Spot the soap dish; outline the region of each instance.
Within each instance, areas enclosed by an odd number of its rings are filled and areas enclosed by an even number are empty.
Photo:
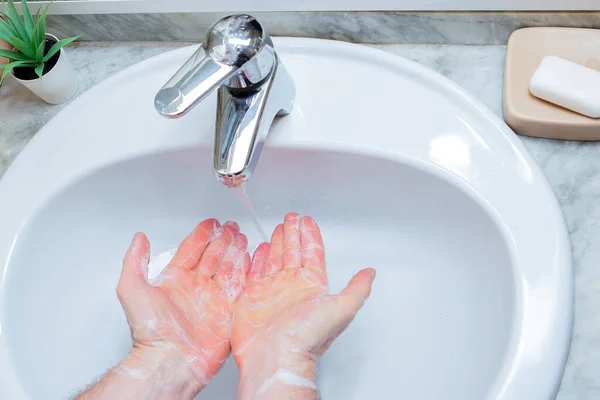
[[[535,71],[544,57],[550,55],[558,56],[600,71],[600,30],[571,28],[523,28],[512,33],[507,46],[504,93],[504,119],[515,132],[523,135],[548,138],[571,140],[583,140],[587,141],[600,140],[600,120],[587,117],[535,97],[529,91],[529,83]]]

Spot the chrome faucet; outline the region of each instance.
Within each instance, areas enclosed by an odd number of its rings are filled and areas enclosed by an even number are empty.
[[[275,116],[290,115],[295,96],[295,88],[292,80],[277,55],[270,37],[257,20],[247,14],[229,16],[218,20],[209,30],[205,40],[197,51],[157,94],[155,100],[155,107],[160,114],[168,118],[180,118],[217,89],[217,104],[216,129],[214,152],[214,169],[218,180],[231,187],[239,186],[252,175]]]

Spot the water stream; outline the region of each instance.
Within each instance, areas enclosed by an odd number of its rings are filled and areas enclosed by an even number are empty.
[[[253,221],[262,241],[264,242],[268,242],[269,238],[266,234],[264,228],[259,220],[251,201],[247,193],[244,185],[234,188],[234,189],[242,205]]]

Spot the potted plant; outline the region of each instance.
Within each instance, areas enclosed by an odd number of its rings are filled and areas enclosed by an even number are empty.
[[[9,46],[8,43],[1,39],[0,40],[0,50],[10,50],[12,47]],[[8,62],[8,59],[4,58],[5,57],[0,56],[0,65],[9,63]],[[0,85],[1,87],[1,82]]]
[[[13,0],[1,0],[4,10],[0,12],[0,38],[9,44],[11,50],[0,50],[0,55],[9,61],[0,65],[1,76],[0,83],[4,80],[9,73],[18,81],[45,101],[52,104],[60,104],[71,98],[78,89],[78,79],[63,49],[66,45],[79,38],[75,37],[59,40],[53,35],[46,32],[46,17],[50,4],[41,7],[34,17],[31,13],[26,0],[22,0],[22,18],[18,13]]]

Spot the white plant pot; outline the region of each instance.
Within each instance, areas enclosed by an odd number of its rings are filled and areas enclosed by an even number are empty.
[[[52,69],[40,78],[28,80],[19,79],[12,72],[12,76],[19,82],[47,103],[54,104],[61,104],[72,98],[78,88],[78,77],[71,65],[63,48],[62,48],[59,52],[59,59]],[[46,34],[46,37],[58,41],[56,37],[50,34]]]

